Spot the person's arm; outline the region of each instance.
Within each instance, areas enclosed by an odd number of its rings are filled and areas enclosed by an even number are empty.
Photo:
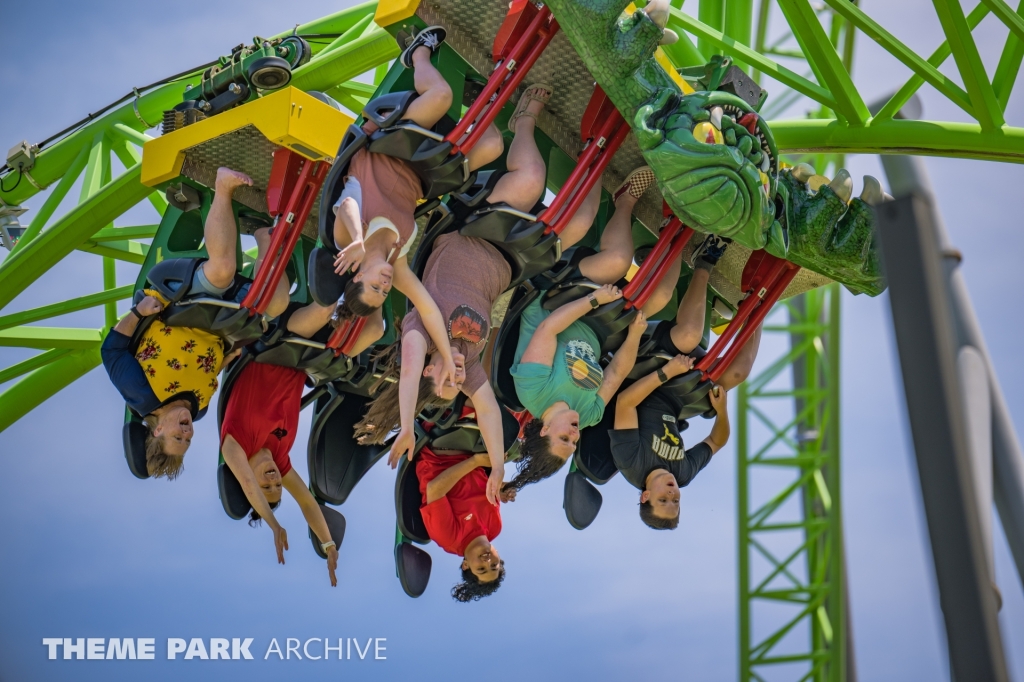
[[[636,315],[628,330],[627,338],[613,356],[611,361],[604,371],[602,383],[598,390],[598,395],[607,405],[615,395],[624,380],[634,366],[639,345],[643,332],[646,328],[646,321],[642,312],[637,310]]]
[[[428,505],[446,496],[458,481],[478,467],[485,467],[489,465],[489,457],[485,454],[479,454],[467,458],[444,471],[429,482],[426,489],[426,501]]]
[[[557,335],[565,330],[573,323],[594,309],[590,301],[594,299],[600,305],[622,298],[618,288],[612,285],[604,285],[587,296],[563,305],[555,310],[537,326],[521,359],[520,363],[533,363],[548,366],[552,365],[557,347]]]
[[[726,390],[719,386],[714,386],[709,395],[712,406],[716,412],[716,418],[711,433],[703,442],[707,443],[713,454],[722,448],[727,442],[730,436],[730,426],[727,408],[727,399]]]
[[[134,308],[141,316],[140,318],[131,312],[119,320],[113,330],[130,338],[134,333],[142,318],[148,317],[157,314],[163,310],[164,306],[157,298],[148,295]]]
[[[403,256],[398,259],[394,267],[394,286],[408,298],[419,313],[423,325],[443,359],[442,382],[447,379],[451,386],[455,385],[455,368],[447,328],[438,306],[417,276],[409,268],[407,258]],[[443,386],[438,386],[438,396]]]
[[[221,449],[225,462],[240,484],[246,497],[253,509],[268,525],[274,533],[275,546],[279,563],[284,564],[284,551],[288,549],[287,534],[284,528],[280,526],[259,486],[248,462],[247,454],[238,442],[229,434],[224,439]]]
[[[489,503],[493,505],[497,503],[504,477],[504,441],[501,409],[489,383],[484,382],[471,397],[476,414],[477,421],[487,452],[491,473],[487,484],[486,495]]]
[[[401,366],[399,386],[400,432],[393,442],[389,453],[388,462],[392,469],[396,468],[403,455],[407,453],[411,461],[414,454],[415,439],[414,420],[416,416],[416,407],[427,347],[427,342],[419,331],[412,329],[403,334],[401,341]]]
[[[637,406],[662,384],[657,371],[645,376],[620,393],[616,400],[616,409],[614,423],[614,429],[618,430],[638,428]],[[684,373],[692,368],[694,360],[686,355],[677,355],[660,369],[668,379]]]
[[[282,479],[283,485],[297,502],[307,523],[322,544],[333,541],[321,508],[300,476],[292,469]],[[337,545],[328,548],[327,555],[328,569],[332,587],[337,585],[336,572],[338,557]]]

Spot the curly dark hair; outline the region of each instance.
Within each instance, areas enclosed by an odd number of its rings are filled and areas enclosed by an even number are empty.
[[[543,427],[543,420],[535,418],[524,426],[523,437],[520,451],[522,456],[517,461],[517,474],[513,479],[502,486],[503,491],[514,490],[518,492],[527,485],[535,483],[551,476],[561,469],[566,460],[553,455],[550,450],[551,443],[550,437],[539,435]]]
[[[254,528],[258,527],[262,522],[261,516],[253,509],[250,513],[248,524],[249,525]],[[269,504],[271,510],[275,510],[280,506],[281,502],[279,499],[277,502]]]
[[[380,306],[371,306],[361,301],[364,290],[363,284],[354,280],[349,280],[344,289],[344,296],[336,306],[330,321],[330,325],[335,328],[347,321],[357,317],[367,317],[377,310]]]
[[[463,582],[456,584],[451,591],[452,598],[457,601],[465,603],[479,600],[494,593],[500,586],[505,577],[504,560],[501,559],[498,576],[495,580],[488,582],[481,582],[478,577],[468,568],[461,570]]]
[[[672,530],[676,529],[679,523],[679,514],[671,518],[663,518],[654,514],[653,505],[649,502],[641,502],[639,512],[641,520],[649,527],[656,530]]]

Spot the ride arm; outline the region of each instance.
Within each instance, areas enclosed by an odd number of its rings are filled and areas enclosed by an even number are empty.
[[[478,467],[488,466],[490,458],[485,454],[471,456],[445,470],[429,482],[426,489],[426,504],[430,504],[446,496],[458,481]]]
[[[221,448],[221,452],[227,465],[238,481],[246,497],[253,509],[268,525],[276,534],[280,526],[262,491],[248,462],[247,454],[240,444],[228,433],[224,438]],[[279,559],[283,559],[283,555],[279,553]]]
[[[454,363],[446,326],[437,304],[416,275],[410,270],[406,257],[402,257],[397,260],[394,269],[394,286],[405,295],[419,313],[423,325],[444,361],[446,371],[449,367],[451,372],[446,372],[454,386]]]
[[[533,363],[548,366],[552,365],[557,347],[557,335],[562,332],[592,309],[588,296],[563,305],[556,309],[537,326],[521,359],[521,363]]]
[[[491,472],[488,482],[486,494],[488,501],[492,504],[496,503],[504,477],[504,464],[505,458],[503,429],[501,409],[489,383],[484,382],[470,398],[476,411],[477,422],[486,448]]]
[[[300,476],[293,468],[282,479],[283,485],[297,502],[308,525],[322,545],[333,540],[319,504],[314,497]],[[337,546],[328,547],[328,568],[332,586],[336,586],[337,582],[335,573],[338,559]]]
[[[642,334],[647,325],[642,312],[638,311],[630,324],[627,337],[615,354],[604,372],[602,383],[598,390],[598,396],[602,398],[606,406],[610,402],[635,364],[638,349]]]
[[[716,418],[711,432],[703,442],[707,443],[713,454],[720,450],[727,443],[730,436],[731,430],[727,408],[726,390],[718,386],[714,386],[709,396],[713,407],[716,411]]]

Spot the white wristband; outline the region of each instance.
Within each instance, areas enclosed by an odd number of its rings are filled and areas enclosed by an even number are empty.
[[[332,540],[325,543],[321,543],[321,548],[324,553],[326,553],[330,547],[336,547],[336,543]]]

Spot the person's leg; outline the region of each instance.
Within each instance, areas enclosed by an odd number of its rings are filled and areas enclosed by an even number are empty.
[[[405,117],[422,127],[430,129],[446,114],[451,106],[453,97],[451,87],[430,61],[431,48],[419,45],[413,53],[414,77],[415,88],[419,95],[408,107]]]
[[[504,150],[504,141],[496,126],[492,123],[466,156],[470,171],[475,170],[499,158]]]
[[[642,310],[646,318],[650,319],[650,317],[661,311],[671,300],[679,280],[679,276],[681,269],[682,259],[681,254],[671,265],[658,284],[654,292],[643,307]]]
[[[310,338],[328,324],[335,309],[335,305],[327,306],[322,306],[312,303],[294,312],[288,319],[287,331],[305,338]]]
[[[706,310],[707,292],[710,270],[701,268],[695,270],[677,310],[676,322],[670,332],[670,336],[675,347],[683,352],[689,352],[699,344],[703,336]]]
[[[600,182],[597,182],[579,208],[569,221],[560,234],[563,252],[577,243],[587,234],[597,215],[600,205],[602,187]]]
[[[340,250],[351,244],[356,237],[362,235],[362,222],[361,215],[362,195],[360,183],[355,177],[350,176],[345,179],[345,186],[335,206],[335,217],[333,233],[336,248]]]
[[[516,122],[515,135],[509,149],[506,162],[508,172],[500,178],[488,199],[489,203],[505,202],[517,210],[529,211],[544,194],[546,179],[546,167],[535,140],[536,116],[545,105],[542,101],[532,100],[526,108],[530,115],[521,115]],[[599,192],[596,197],[599,202]]]
[[[619,196],[615,204],[615,212],[606,225],[600,241],[600,252],[583,259],[580,264],[580,270],[585,277],[598,284],[613,284],[626,275],[632,262],[634,251],[632,236],[632,210],[638,200],[626,192]]]
[[[204,241],[209,259],[201,265],[206,279],[214,288],[225,288],[231,285],[236,273],[238,231],[232,207],[232,197],[235,190],[244,185],[252,186],[252,180],[247,175],[222,166],[217,172],[214,197],[204,228]]]
[[[745,381],[749,375],[756,359],[762,332],[762,328],[760,324],[747,342],[719,380],[718,385],[730,390]]]

